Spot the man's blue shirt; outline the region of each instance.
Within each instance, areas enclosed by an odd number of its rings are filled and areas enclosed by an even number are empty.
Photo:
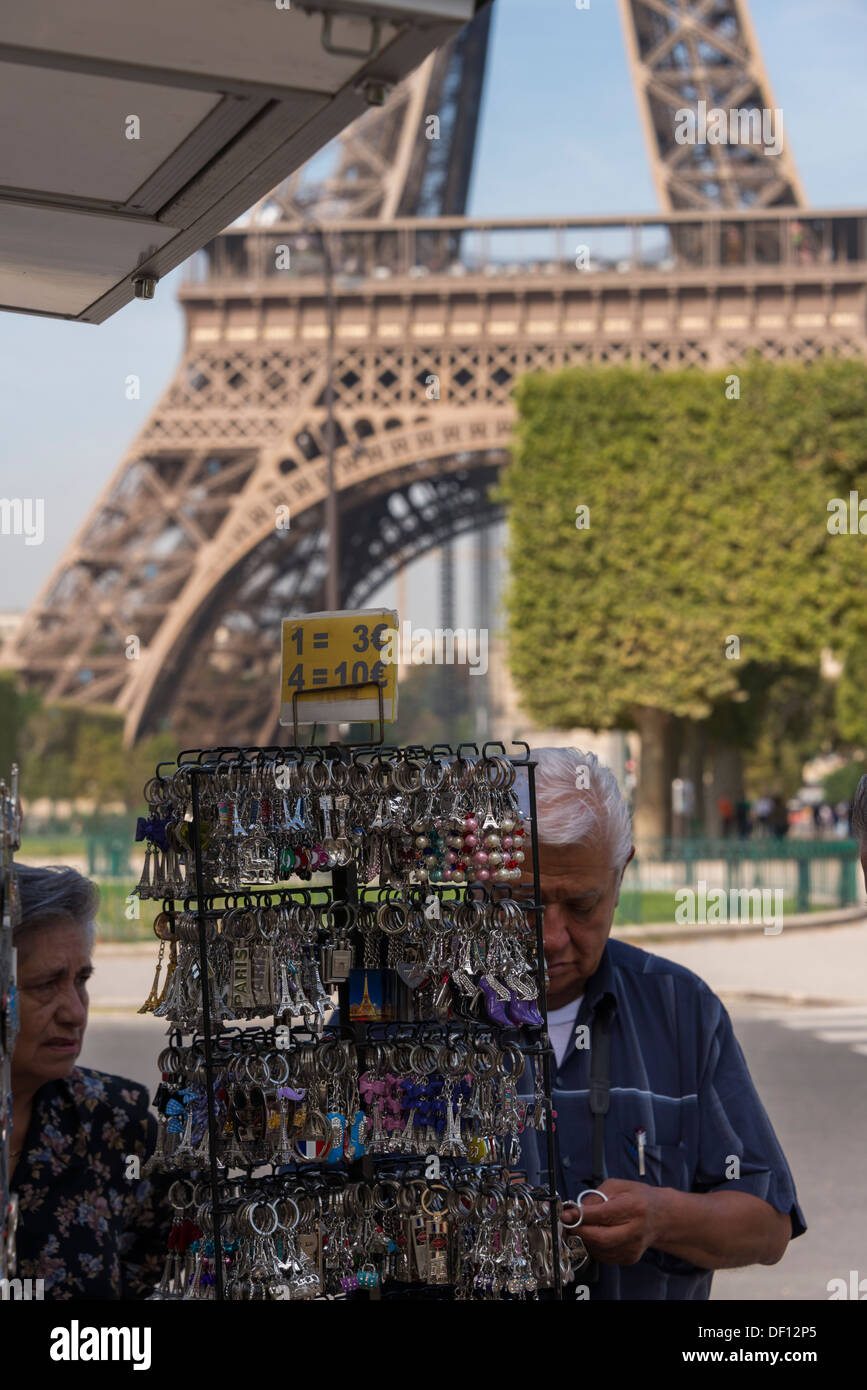
[[[754,1085],[725,1008],[708,986],[690,970],[623,942],[609,939],[597,972],[588,982],[575,1025],[590,1033],[594,1009],[606,994],[613,995],[615,1006],[610,1026],[610,1106],[605,1123],[605,1178],[625,1179],[692,1192],[741,1191],[760,1197],[780,1212],[791,1213],[793,1237],[806,1230],[789,1167]],[[552,1060],[553,1106],[556,1111],[557,1190],[574,1200],[582,1189],[594,1186],[592,1154],[593,1121],[589,1107],[590,1046],[577,1047],[574,1033],[560,1066]],[[599,1282],[589,1285],[591,1299],[707,1299],[713,1272],[651,1248],[632,1266],[599,1265]],[[545,1178],[545,1136],[527,1132],[522,1142],[529,1176]],[[645,1130],[645,1174],[639,1172],[638,1130]]]

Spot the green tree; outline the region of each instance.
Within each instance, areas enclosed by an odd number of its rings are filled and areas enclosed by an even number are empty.
[[[717,709],[708,721],[709,731],[719,746],[739,748],[743,753],[744,789],[751,799],[766,794],[792,797],[803,783],[802,768],[806,760],[820,751],[829,752],[837,741],[834,713],[834,685],[823,677],[818,666],[774,666],[751,662],[742,670],[740,687],[744,700],[725,704]]]
[[[175,734],[169,730],[162,730],[143,739],[130,749],[125,749],[123,755],[124,774],[121,796],[128,810],[141,814],[144,808],[142,793],[145,785],[154,775],[157,765],[161,762],[175,762],[181,747]]]
[[[27,722],[39,707],[39,698],[33,693],[20,690],[17,673],[4,669],[0,674],[0,778],[7,779],[13,762],[20,763],[22,738]]]
[[[74,764],[76,752],[77,716],[69,709],[56,704],[43,704],[29,719],[21,736],[22,794],[27,801],[44,797],[54,802],[75,796]]]
[[[470,674],[467,664],[414,665],[404,670],[400,680],[397,721],[384,727],[385,744],[402,746],[417,744],[429,747],[434,743],[448,743],[455,748],[459,742],[473,740],[475,723],[472,708],[474,678]],[[352,723],[347,738],[348,742],[361,742],[370,738],[370,723]],[[374,737],[379,730],[374,724]]]
[[[822,784],[824,796],[828,804],[835,806],[840,800],[852,802],[857,786],[865,772],[865,764],[863,759],[857,759],[846,763],[825,777]]]
[[[841,737],[851,746],[863,748],[867,747],[867,666],[867,621],[862,620],[849,626],[839,652],[844,666],[836,686],[835,710]]]
[[[44,704],[30,715],[21,735],[22,765],[22,790],[27,801],[45,796],[52,801],[87,798],[96,802],[98,818],[106,803],[122,803],[129,812],[141,807],[143,785],[153,774],[157,761],[176,758],[178,749],[177,738],[170,732],[162,732],[144,739],[132,749],[123,747],[123,717],[113,709],[83,707],[68,703]]]
[[[642,736],[642,765],[635,820],[640,837],[669,832],[670,743],[675,719],[703,720],[741,697],[745,663],[775,671],[803,667],[815,673],[834,623],[852,610],[854,551],[826,529],[828,499],[858,472],[866,456],[867,370],[862,363],[820,363],[808,369],[755,363],[739,369],[740,399],[727,398],[726,373],[664,372],[604,368],[525,377],[517,388],[519,418],[514,456],[502,479],[501,494],[509,506],[510,662],[524,702],[534,719],[565,726],[636,727]]]

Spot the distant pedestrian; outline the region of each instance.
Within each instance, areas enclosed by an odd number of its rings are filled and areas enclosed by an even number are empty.
[[[755,817],[759,827],[763,834],[769,834],[769,820],[773,807],[773,801],[771,797],[765,794],[757,799],[755,806]]]
[[[717,803],[717,807],[720,817],[723,837],[728,837],[731,833],[734,827],[735,821],[735,814],[733,804],[729,798],[723,795],[718,798]]]
[[[834,810],[830,805],[823,803],[819,808],[818,817],[819,828],[826,839],[833,833],[836,822],[836,816]]]
[[[769,821],[772,834],[777,838],[782,839],[787,835],[789,828],[789,821],[787,808],[782,798],[777,794],[773,799],[773,805]]]
[[[752,824],[750,816],[750,803],[746,798],[742,798],[736,803],[735,814],[737,825],[738,835],[740,839],[748,839],[752,830]]]
[[[852,826],[851,822],[852,814],[852,805],[849,801],[842,799],[836,804],[835,811],[837,820],[836,827],[836,833],[841,838],[848,838],[852,836]]]

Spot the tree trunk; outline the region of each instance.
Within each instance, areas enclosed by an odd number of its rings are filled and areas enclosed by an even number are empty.
[[[674,719],[668,712],[640,705],[634,711],[634,719],[641,741],[639,776],[635,799],[634,824],[634,839],[639,850],[654,848],[654,843],[671,836],[671,767]]]
[[[683,768],[681,775],[692,781],[694,792],[694,807],[687,819],[690,834],[703,834],[706,821],[706,802],[704,777],[706,749],[706,735],[704,725],[696,720],[688,720],[685,727]]]
[[[723,829],[718,803],[720,797],[726,797],[735,808],[744,795],[744,783],[742,750],[736,745],[714,743],[708,752],[712,773],[712,779],[707,788],[707,833],[713,836],[722,835]]]

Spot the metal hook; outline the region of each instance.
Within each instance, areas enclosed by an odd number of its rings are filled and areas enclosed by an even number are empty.
[[[461,758],[462,756],[462,749],[469,748],[471,749],[477,758],[480,756],[478,747],[475,743],[469,742],[463,742],[458,745],[456,757]]]
[[[498,740],[491,740],[484,743],[482,749],[482,757],[488,760],[491,756],[488,752],[489,748],[499,749],[502,756],[507,757],[505,746],[503,742]]]

